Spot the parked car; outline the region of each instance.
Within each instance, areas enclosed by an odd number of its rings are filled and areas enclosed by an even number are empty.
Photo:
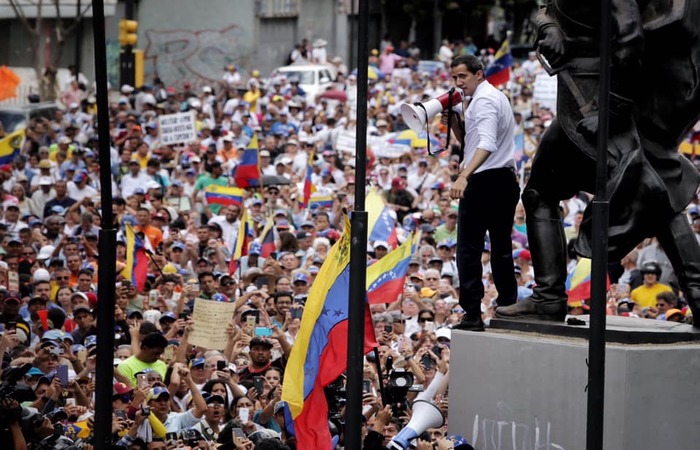
[[[25,128],[29,123],[30,119],[37,117],[42,117],[50,120],[54,118],[55,113],[58,107],[55,102],[45,102],[41,103],[31,103],[26,105],[10,106],[0,106],[0,120],[6,132],[9,133]]]
[[[307,103],[315,100],[316,95],[322,93],[333,84],[337,76],[337,73],[333,65],[313,64],[295,64],[274,69],[269,78],[270,82],[283,75],[288,80],[294,78],[298,79],[300,87],[306,92]]]

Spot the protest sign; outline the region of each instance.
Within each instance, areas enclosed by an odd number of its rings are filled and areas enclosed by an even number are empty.
[[[189,335],[188,340],[189,344],[215,350],[224,350],[227,342],[226,325],[233,317],[235,310],[235,303],[221,302],[197,298],[195,300],[192,318],[194,322],[194,329]]]
[[[184,143],[188,143],[197,138],[197,134],[195,120],[195,111],[188,111],[188,112],[164,115],[158,117],[159,138],[163,145],[170,145]]]

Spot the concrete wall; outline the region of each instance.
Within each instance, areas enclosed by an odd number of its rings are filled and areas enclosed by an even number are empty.
[[[586,393],[588,344],[586,340],[549,337],[534,334],[497,332],[473,333],[453,331],[452,342],[449,424],[450,433],[464,435],[477,450],[577,450],[585,448],[587,399]],[[700,372],[700,345],[630,345],[608,344],[606,358],[605,415],[604,441],[606,450],[635,450],[658,449],[688,450],[698,448],[699,437],[700,397],[695,380]]]
[[[144,49],[145,65],[145,79],[149,84],[157,74],[168,86],[180,86],[187,81],[195,85],[210,84],[221,79],[226,65],[230,63],[245,67],[249,66],[254,50],[253,46],[256,20],[252,1],[209,0],[197,2],[178,0],[148,0],[139,3],[137,14],[139,25],[139,48]]]

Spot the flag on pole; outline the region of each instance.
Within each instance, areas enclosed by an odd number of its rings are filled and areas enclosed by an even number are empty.
[[[282,400],[286,402],[294,422],[294,430],[297,441],[297,448],[308,449],[331,450],[332,446],[328,422],[328,406],[323,388],[338,378],[347,368],[348,313],[349,299],[350,225],[346,216],[343,235],[331,249],[312,287],[305,305],[301,325],[285,370],[282,396]],[[377,345],[368,305],[366,305],[364,351],[368,352]]]
[[[229,265],[229,274],[232,275],[237,271],[240,259],[244,256],[248,254],[248,250],[253,237],[253,227],[250,221],[247,209],[248,208],[242,207],[242,216],[240,220],[240,224],[235,246],[232,253]]]
[[[148,259],[143,241],[136,233],[130,224],[125,224],[126,250],[126,265],[122,272],[122,276],[129,281],[140,291],[144,291],[148,270]]]
[[[261,173],[258,143],[258,139],[256,135],[254,135],[249,143],[242,156],[240,163],[236,168],[234,178],[237,186],[241,188],[256,187],[260,186],[261,180]]]
[[[368,300],[370,304],[389,303],[396,301],[398,297],[403,291],[404,284],[412,254],[417,253],[420,240],[420,232],[413,232],[403,244],[367,268],[367,288]]]
[[[512,58],[508,39],[505,39],[496,54],[493,62],[485,69],[485,77],[493,86],[505,85],[510,79],[510,68],[512,64]]]
[[[316,192],[316,188],[312,181],[313,168],[312,164],[314,159],[314,153],[312,152],[308,157],[307,164],[305,180],[304,185],[302,206],[307,207],[312,194]]]
[[[395,227],[395,221],[391,215],[389,209],[386,205],[383,198],[376,190],[372,189],[366,196],[366,207],[368,214],[368,228],[369,232],[368,241],[386,241],[392,248],[396,248],[398,244],[398,238]]]
[[[269,219],[260,234],[261,253],[260,257],[266,258],[276,251],[276,248],[274,238],[274,229],[273,227],[274,223],[272,219]]]

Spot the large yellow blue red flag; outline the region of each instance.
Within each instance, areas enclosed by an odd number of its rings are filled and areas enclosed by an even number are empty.
[[[368,241],[376,241],[378,240],[387,242],[392,248],[396,248],[398,244],[398,239],[395,227],[395,220],[391,215],[389,209],[385,203],[383,198],[376,190],[371,189],[366,197],[366,207],[368,215],[368,228],[369,232]]]
[[[148,270],[148,261],[143,240],[138,236],[130,224],[125,224],[126,250],[126,265],[122,272],[122,276],[129,281],[140,291],[144,291]]]
[[[284,375],[282,398],[286,403],[294,423],[294,431],[297,442],[297,448],[306,449],[331,450],[331,436],[328,426],[328,407],[324,391],[325,387],[337,379],[347,368],[349,290],[350,225],[346,216],[344,231],[340,239],[331,249],[313,284],[306,303],[299,332],[296,338]],[[368,305],[365,307],[365,338],[364,348],[366,353],[377,346]]]
[[[403,244],[367,268],[367,292],[369,304],[390,303],[396,301],[398,297],[402,292],[412,254],[417,253],[419,242],[420,244],[420,232],[414,232],[410,236]]]

